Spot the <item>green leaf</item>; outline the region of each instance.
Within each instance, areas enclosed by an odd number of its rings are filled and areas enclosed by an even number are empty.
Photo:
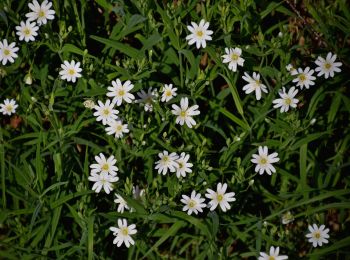
[[[91,35],[90,38],[94,40],[104,44],[108,47],[115,49],[125,54],[130,57],[135,59],[139,59],[143,57],[142,53],[138,50],[125,44],[123,44],[114,40],[107,39],[97,36]]]

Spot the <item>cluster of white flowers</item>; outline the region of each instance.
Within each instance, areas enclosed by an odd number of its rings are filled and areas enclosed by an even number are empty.
[[[176,175],[179,179],[181,176],[185,178],[187,173],[191,173],[192,171],[191,166],[192,168],[193,164],[188,162],[190,155],[183,152],[179,155],[175,153],[174,152],[169,154],[169,152],[167,151],[163,151],[163,153],[159,153],[158,156],[160,159],[154,164],[156,164],[155,169],[159,171],[157,173],[165,175],[168,171],[172,172],[176,172]]]
[[[202,19],[199,24],[199,25],[191,21],[192,26],[187,26],[190,33],[186,38],[189,45],[196,43],[197,50],[202,47],[206,49],[206,41],[212,40],[212,37],[213,31],[209,30],[209,23]],[[299,93],[295,87],[291,87],[288,92],[284,86],[279,93],[280,98],[273,100],[274,108],[280,108],[280,113],[287,112],[291,106],[291,108],[296,108],[299,101],[295,96]],[[317,76],[321,76],[324,75],[326,79],[334,76],[334,72],[340,72],[341,62],[335,62],[336,56],[329,52],[326,58],[318,57],[315,62],[318,66],[315,71],[319,72]],[[295,69],[290,63],[286,68],[292,76],[297,76],[292,81],[302,90],[304,86],[306,89],[315,84],[313,80],[317,79],[313,76],[314,71],[308,67],[304,69],[301,68]],[[262,82],[260,78],[261,77],[259,73],[253,72],[252,78],[246,71],[242,77],[248,84],[243,87],[243,91],[248,94],[255,92],[256,100],[260,100],[262,96],[262,92],[268,93],[267,87]],[[245,61],[241,56],[243,51],[238,47],[233,48],[225,48],[225,55],[222,55],[223,63],[228,63],[228,68],[234,72],[237,72],[237,66],[243,66]],[[179,116],[176,120],[183,124],[184,120],[180,121]]]
[[[108,195],[114,189],[113,184],[119,180],[119,178],[117,175],[118,167],[115,165],[117,161],[113,155],[109,156],[108,158],[102,153],[100,153],[99,156],[95,156],[96,164],[90,164],[91,171],[88,180],[94,182],[92,189],[98,194],[103,188]],[[118,227],[110,227],[110,229],[116,237],[113,241],[113,244],[115,244],[119,247],[124,243],[128,247],[134,244],[134,240],[129,236],[137,233],[135,224],[128,226],[126,219],[118,219]],[[130,209],[123,197],[118,194],[114,194],[117,198],[113,201],[118,204],[117,212],[123,213],[124,209],[128,210]]]
[[[53,20],[54,18],[55,11],[51,9],[52,3],[46,0],[41,3],[41,5],[35,0],[33,2],[28,4],[28,6],[32,11],[26,14],[27,20],[25,21],[21,21],[19,25],[15,27],[17,29],[16,35],[18,35],[20,41],[24,41],[27,42],[31,41],[35,41],[35,37],[38,36],[39,25],[40,26],[47,23],[47,20]],[[15,42],[8,43],[7,39],[3,39],[5,40],[0,41],[0,62],[2,62],[2,65],[6,65],[7,62],[14,63],[14,61],[18,56],[16,52],[20,49],[17,47]]]
[[[15,100],[13,99],[5,99],[3,103],[0,103],[0,112],[4,115],[10,115],[16,113],[16,109],[18,106]]]
[[[201,194],[195,192],[197,191],[192,191],[190,197],[186,195],[182,195],[181,201],[185,206],[183,207],[183,211],[187,211],[187,214],[190,215],[193,213],[198,214],[198,212],[203,212],[203,208],[208,207],[210,208],[210,211],[214,211],[219,205],[223,212],[225,212],[231,208],[229,202],[237,201],[234,197],[236,193],[232,192],[226,193],[227,188],[227,184],[217,183],[217,190],[215,191],[208,188],[205,197],[210,200],[207,205],[204,203],[206,199],[201,198]]]
[[[338,55],[329,52],[325,59],[319,55],[315,62],[317,66],[315,70],[311,69],[310,67],[302,68],[294,68],[292,64],[288,64],[286,67],[287,71],[293,76],[295,77],[291,82],[296,83],[296,87],[291,87],[288,92],[283,87],[279,94],[281,98],[273,100],[274,108],[280,108],[280,112],[287,112],[289,109],[289,107],[296,108],[299,101],[295,97],[299,91],[295,88],[299,86],[302,91],[304,87],[307,89],[315,85],[316,76],[313,76],[315,71],[319,73],[316,75],[320,78],[323,74],[326,80],[330,77],[334,77],[335,72],[340,72],[341,70],[339,67],[343,64],[340,62],[335,62]]]
[[[92,169],[90,173],[89,180],[95,182],[92,188],[97,194],[101,191],[102,187],[107,194],[108,194],[113,190],[113,186],[112,183],[119,181],[119,177],[117,177],[117,173],[118,169],[115,165],[116,161],[115,157],[112,154],[107,160],[103,153],[100,153],[99,156],[95,156],[95,161],[98,163],[94,164],[91,164],[90,167]]]

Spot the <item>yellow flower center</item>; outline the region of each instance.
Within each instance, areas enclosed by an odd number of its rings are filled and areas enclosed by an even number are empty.
[[[75,70],[73,69],[69,69],[68,72],[68,74],[72,76],[73,75],[75,74]]]
[[[121,233],[125,236],[127,236],[129,234],[128,229],[127,227],[123,227],[122,229],[121,227]]]
[[[300,74],[299,76],[299,80],[302,82],[306,80],[306,78],[305,74]]]
[[[3,52],[5,56],[10,55],[10,50],[6,49],[5,48]]]
[[[45,12],[42,10],[40,10],[38,14],[39,18],[45,17]]]
[[[186,111],[181,111],[180,114],[181,117],[186,117]]]
[[[267,159],[265,158],[261,158],[260,163],[261,164],[266,164],[267,163]]]
[[[184,167],[184,164],[181,162],[178,163],[180,169]]]
[[[218,202],[221,202],[223,200],[224,196],[222,194],[218,194],[217,197]]]
[[[123,90],[119,90],[118,95],[120,96],[124,96],[125,95],[125,91]]]
[[[314,235],[315,238],[318,239],[322,236],[321,235],[320,232],[315,232]]]
[[[101,168],[102,170],[107,171],[109,170],[109,166],[106,162]]]
[[[329,63],[325,63],[324,68],[325,66],[325,69],[329,70],[331,68],[331,64]]]
[[[191,199],[188,204],[189,208],[192,208],[196,206],[196,202],[195,201]]]
[[[122,125],[118,125],[116,128],[117,131],[121,131],[122,129]]]
[[[30,29],[29,28],[25,28],[23,31],[24,34],[26,35],[30,35],[31,33]]]
[[[165,162],[169,161],[169,157],[168,156],[164,156],[163,159],[164,163]]]
[[[13,106],[10,104],[9,104],[4,108],[9,112],[11,112],[13,110]]]
[[[293,101],[289,98],[287,98],[286,100],[285,98],[285,103],[286,105],[290,105],[292,102]]]
[[[203,31],[197,31],[196,35],[199,37],[202,37],[203,35]]]
[[[166,96],[172,96],[172,92],[169,90],[168,89],[165,93]]]
[[[271,256],[269,256],[269,260],[275,260],[275,257]]]
[[[102,179],[101,182],[103,185],[106,184],[107,181],[104,179]]]
[[[109,108],[108,110],[107,108],[103,110],[103,114],[106,116],[108,116],[110,113]]]
[[[257,87],[259,87],[261,83],[260,80],[255,80],[256,86]]]
[[[238,60],[239,56],[235,54],[232,54],[231,57],[231,59],[235,61]]]

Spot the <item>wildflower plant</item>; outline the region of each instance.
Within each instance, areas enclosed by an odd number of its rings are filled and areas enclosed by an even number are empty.
[[[349,190],[350,105],[348,76],[350,72],[349,21],[350,6],[343,0],[328,1],[224,0],[209,1],[35,0],[0,0],[0,259],[9,259],[196,259],[345,259],[349,254]]]

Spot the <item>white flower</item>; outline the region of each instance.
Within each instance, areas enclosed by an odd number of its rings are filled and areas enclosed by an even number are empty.
[[[135,99],[134,95],[128,92],[135,86],[128,80],[123,84],[122,83],[120,80],[121,79],[116,79],[116,81],[112,81],[112,83],[113,87],[108,87],[109,92],[107,94],[108,97],[113,97],[113,103],[116,103],[117,107],[121,105],[123,100],[128,103],[132,103],[132,100]]]
[[[252,155],[253,159],[250,161],[256,164],[257,164],[255,168],[255,172],[259,172],[260,176],[261,175],[266,171],[271,176],[272,172],[276,172],[276,169],[271,164],[279,161],[278,154],[276,152],[269,155],[268,154],[268,150],[267,146],[262,147],[260,145],[258,149],[259,155],[255,154]]]
[[[156,169],[158,169],[158,174],[161,174],[161,172],[164,176],[167,172],[169,168],[170,172],[175,172],[177,167],[178,167],[178,163],[175,161],[178,159],[178,155],[175,153],[168,154],[168,151],[163,151],[163,153],[159,153],[158,155],[160,159],[160,160],[156,162],[155,170]]]
[[[165,84],[162,91],[162,96],[161,101],[163,102],[167,102],[177,95],[176,91],[177,89],[178,88],[173,88],[173,84],[168,84],[170,85]]]
[[[90,166],[91,170],[92,168],[91,173],[107,173],[113,176],[116,176],[117,174],[118,169],[115,165],[116,161],[117,161],[113,155],[111,155],[107,160],[103,153],[100,153],[99,156],[95,156],[95,161],[96,159],[97,164],[91,164]]]
[[[17,102],[13,99],[5,99],[3,104],[0,104],[0,112],[4,115],[10,115],[16,113],[16,108],[19,106],[15,103]]]
[[[289,71],[292,76],[299,74],[298,73],[296,69],[294,68],[292,64],[288,64],[286,67],[287,71]]]
[[[225,50],[226,54],[222,56],[224,58],[223,63],[229,63],[228,65],[229,69],[236,73],[237,69],[237,65],[242,66],[245,60],[241,57],[242,50],[240,48],[236,47],[237,48],[225,48]]]
[[[176,121],[177,124],[184,125],[184,122],[190,129],[194,125],[196,125],[196,123],[192,116],[199,115],[201,111],[197,110],[200,107],[197,105],[193,105],[195,106],[188,107],[188,99],[186,96],[185,98],[181,98],[180,105],[180,107],[174,104],[172,105],[173,111],[172,109],[171,113],[177,116]]]
[[[138,200],[145,195],[145,189],[140,189],[138,185],[134,186],[133,186],[132,190],[133,196],[134,199]]]
[[[115,194],[116,198],[117,197],[114,201],[114,202],[119,205],[118,206],[117,212],[122,213],[124,212],[124,209],[128,210],[130,209],[128,205],[127,206],[127,202],[118,194]]]
[[[191,21],[192,26],[187,26],[188,30],[192,33],[186,37],[186,40],[189,40],[188,44],[191,45],[195,43],[196,43],[196,48],[198,49],[202,46],[204,49],[206,46],[206,40],[212,40],[211,34],[213,34],[213,31],[209,30],[208,31],[209,23],[210,22],[206,22],[203,18],[198,25],[196,23],[192,22]]]
[[[276,104],[272,107],[277,108],[281,107],[280,111],[281,113],[286,112],[289,110],[289,107],[296,108],[299,101],[298,99],[294,98],[297,95],[298,91],[295,87],[290,88],[287,94],[286,91],[284,87],[283,87],[279,94],[281,98],[273,100],[273,103]]]
[[[32,1],[34,2],[28,4],[29,8],[33,11],[32,12],[25,14],[28,19],[28,21],[32,21],[36,20],[39,26],[47,23],[47,20],[53,20],[54,18],[55,11],[51,9],[52,3],[47,1],[48,0],[43,1],[41,5],[39,4],[37,0]]]
[[[113,241],[113,244],[117,244],[117,247],[120,247],[124,242],[125,244],[125,246],[129,248],[131,243],[131,245],[134,245],[135,243],[133,239],[132,239],[130,235],[133,235],[137,233],[136,226],[135,224],[131,224],[129,227],[127,224],[127,220],[125,219],[118,219],[118,228],[116,227],[111,227],[109,228],[113,233],[114,236],[116,236]]]
[[[318,66],[315,70],[316,72],[320,72],[316,75],[318,76],[322,76],[324,73],[324,75],[326,79],[330,76],[330,77],[334,77],[334,72],[339,72],[342,70],[338,67],[342,66],[342,63],[340,62],[335,62],[337,56],[335,53],[333,56],[331,52],[329,52],[326,57],[326,59],[323,58],[319,56],[315,62]]]
[[[275,247],[271,246],[270,249],[269,255],[263,252],[260,252],[260,256],[259,256],[258,260],[283,260],[288,259],[288,256],[284,255],[279,255],[279,247],[273,248]]]
[[[190,215],[194,212],[197,216],[198,212],[203,212],[202,208],[205,208],[207,204],[203,203],[206,200],[203,198],[201,198],[201,194],[199,192],[197,195],[195,191],[192,191],[191,196],[192,197],[185,196],[187,195],[182,195],[182,197],[181,202],[185,204],[184,208],[183,206],[183,211],[187,211],[187,214]]]
[[[305,236],[310,239],[308,241],[313,244],[313,247],[322,246],[323,243],[327,244],[328,242],[329,234],[328,236],[329,228],[325,229],[325,225],[321,225],[319,228],[316,224],[313,224],[313,226],[309,225],[308,228],[310,232]]]
[[[39,35],[38,34],[37,32],[39,28],[36,24],[35,22],[31,23],[27,20],[25,23],[22,21],[20,22],[20,26],[16,26],[17,33],[16,33],[19,37],[19,39],[20,41],[25,40],[26,42],[31,41],[35,41],[35,36]]]
[[[121,138],[123,137],[123,133],[128,133],[129,131],[128,126],[127,124],[123,124],[121,120],[111,120],[107,122],[107,125],[110,127],[106,127],[105,131],[106,130],[108,135],[112,135],[115,134],[115,138]]]
[[[111,121],[118,118],[117,113],[118,115],[119,111],[114,109],[114,105],[116,105],[108,99],[107,99],[105,104],[103,104],[99,99],[98,101],[98,105],[95,105],[94,109],[96,110],[93,115],[97,117],[96,120],[97,121],[102,121],[102,124],[105,125],[110,121]]]
[[[253,93],[251,92],[255,91],[256,99],[259,100],[261,99],[261,91],[268,93],[266,86],[263,84],[262,83],[260,79],[260,74],[253,72],[253,77],[249,76],[249,74],[245,72],[245,75],[241,77],[248,83],[248,84],[243,87],[243,91],[244,90],[246,94]]]
[[[140,99],[135,102],[137,103],[144,103],[144,110],[147,111],[152,112],[153,110],[153,103],[156,97],[156,90],[152,90],[152,88],[149,88],[147,92],[147,93],[143,90],[142,89],[139,93],[138,91],[137,94]]]
[[[91,172],[90,176],[87,178],[91,181],[95,182],[92,188],[96,193],[99,193],[101,191],[102,187],[106,193],[109,194],[113,189],[112,183],[115,182],[119,181],[119,177],[110,175],[108,173],[104,172],[100,173],[101,174]]]
[[[225,182],[224,184],[218,183],[217,186],[217,190],[216,192],[210,189],[207,189],[207,194],[204,196],[211,200],[209,203],[210,209],[210,211],[213,211],[219,204],[221,208],[224,212],[225,212],[231,208],[231,207],[228,202],[232,202],[237,200],[234,198],[235,194],[234,192],[226,193],[227,185]]]
[[[308,90],[310,85],[311,86],[315,84],[313,81],[317,78],[313,76],[314,70],[310,70],[310,67],[306,67],[304,71],[302,68],[298,68],[298,76],[292,81],[297,83],[297,86],[301,86],[300,87],[302,90],[305,85],[306,90],[307,88]]]
[[[186,175],[186,173],[190,173],[192,172],[191,168],[193,165],[192,163],[188,163],[188,161],[190,157],[190,155],[183,152],[180,155],[179,159],[177,159],[178,166],[176,169],[176,174],[179,179],[181,177],[179,176],[185,177]]]
[[[17,47],[15,47],[17,43],[13,42],[9,44],[8,45],[7,39],[5,39],[1,42],[0,40],[0,61],[2,61],[2,65],[6,65],[6,64],[8,60],[11,64],[12,63],[14,62],[14,58],[16,58],[19,56],[15,53],[20,49]]]
[[[61,75],[61,79],[66,80],[68,82],[72,81],[74,83],[76,82],[76,78],[79,78],[83,76],[79,73],[83,70],[80,67],[80,62],[75,63],[75,62],[73,59],[70,64],[69,62],[65,60],[63,65],[62,63],[61,66],[62,70],[58,73]]]

